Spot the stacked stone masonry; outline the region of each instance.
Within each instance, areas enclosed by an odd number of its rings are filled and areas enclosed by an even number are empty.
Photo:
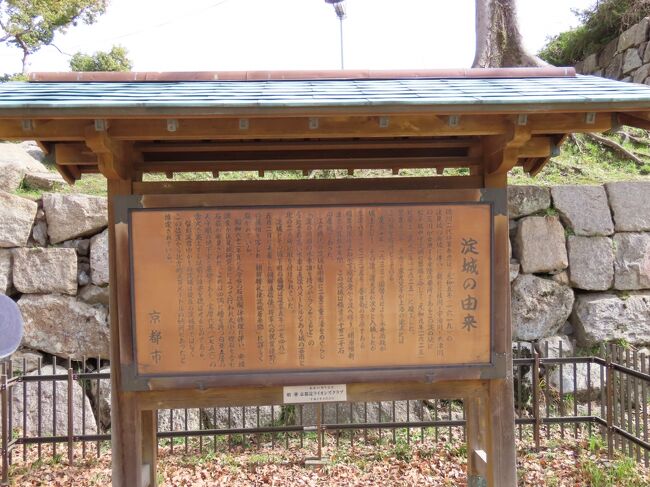
[[[624,341],[639,349],[650,345],[650,182],[616,182],[598,186],[560,186],[549,188],[530,186],[511,186],[508,192],[512,257],[511,266],[513,337],[531,351],[534,347],[552,357],[572,355],[577,347],[588,348],[608,341]],[[25,320],[25,335],[22,349],[14,356],[14,365],[27,373],[34,373],[39,361],[50,365],[56,356],[59,366],[67,359],[77,361],[92,357],[96,367],[109,371],[107,200],[101,197],[50,192],[36,201],[14,194],[16,186],[0,191],[0,292],[16,300]],[[98,395],[90,389],[88,397],[103,429],[110,423],[107,389]],[[561,382],[565,391],[573,390],[573,375],[561,377],[558,371],[549,370],[549,382],[556,388]],[[587,370],[577,372],[576,389],[586,388]],[[168,412],[161,414],[161,421],[175,425],[177,419]],[[16,401],[13,414],[21,415],[21,403]],[[591,385],[599,383],[600,377],[592,376]],[[196,424],[206,422],[197,416]]]
[[[576,65],[576,70],[582,74],[590,74],[629,82],[650,84],[650,18],[645,18],[608,43],[600,52],[592,54]]]

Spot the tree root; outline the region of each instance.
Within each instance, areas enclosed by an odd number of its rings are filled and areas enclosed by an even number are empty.
[[[571,133],[569,136],[571,140],[577,148],[580,154],[584,154],[584,146],[580,140],[579,139],[575,134]]]
[[[631,152],[626,149],[618,143],[612,140],[594,133],[585,133],[584,135],[588,138],[595,142],[608,147],[627,159],[632,160],[638,167],[644,166],[646,162]]]

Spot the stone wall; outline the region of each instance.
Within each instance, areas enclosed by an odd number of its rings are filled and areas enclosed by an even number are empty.
[[[638,83],[650,84],[650,17],[644,19],[607,44],[600,52],[591,55],[576,65],[576,70],[582,74],[591,74],[608,78]]]
[[[513,337],[529,350],[535,347],[551,356],[572,355],[576,347],[589,348],[607,341],[627,342],[638,349],[650,345],[650,182],[612,182],[602,186],[510,187],[508,197],[512,257],[511,266]],[[25,373],[33,373],[38,358],[49,364],[54,356],[77,361],[87,357],[93,358],[95,368],[109,366],[107,201],[104,197],[48,192],[36,201],[11,193],[22,183],[19,176],[7,192],[0,189],[0,292],[12,296],[17,302],[25,319],[25,336],[22,349],[14,356],[15,365],[21,368],[25,358]],[[565,391],[573,391],[573,372],[567,367],[562,378],[556,370],[549,371],[549,383],[557,388],[562,380]],[[107,404],[97,404],[90,389],[89,398],[103,425],[109,422]],[[13,157],[32,163],[38,163],[19,146],[12,145]],[[578,370],[576,389],[586,389],[586,370]],[[0,168],[0,179],[11,172]],[[593,376],[591,384],[600,384],[599,377]],[[23,183],[30,171],[24,170],[22,178]],[[18,415],[21,405],[17,403],[14,409]]]

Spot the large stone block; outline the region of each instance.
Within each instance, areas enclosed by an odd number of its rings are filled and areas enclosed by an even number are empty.
[[[572,286],[581,289],[595,291],[602,291],[612,288],[614,276],[614,256],[611,238],[605,237],[592,237],[570,236],[567,243],[568,249],[570,282]]]
[[[623,59],[624,57],[622,53],[617,53],[619,54],[614,55],[608,65],[604,67],[604,75],[606,78],[618,80],[622,77],[623,65]]]
[[[537,345],[540,355],[545,358],[554,358],[571,357],[574,353],[574,346],[573,344],[567,335],[556,335],[540,339]]]
[[[26,422],[26,428],[24,432],[26,436],[39,436],[39,419],[40,421],[40,434],[48,436],[54,434],[54,425],[56,425],[56,435],[67,435],[68,403],[68,387],[67,380],[57,380],[55,391],[52,381],[43,381],[40,385],[35,382],[24,382],[16,388],[12,399],[14,424],[19,429],[23,430],[23,414],[25,414]],[[97,426],[91,405],[82,387],[77,381],[73,381],[72,394],[73,434],[77,435],[97,433]],[[59,366],[45,365],[41,370],[41,375],[67,375],[67,369]],[[37,376],[39,372],[35,371],[28,374],[30,376]],[[56,416],[54,416],[54,403],[56,399]],[[39,401],[41,410],[39,415]],[[26,390],[23,395],[23,386]],[[85,422],[81,418],[85,416]]]
[[[27,245],[28,241],[38,208],[37,203],[28,199],[13,195],[0,190],[0,247],[19,247]]]
[[[432,419],[429,409],[423,401],[411,400],[413,401],[387,401],[368,403],[367,406],[363,403],[344,404],[330,403],[324,405],[322,419],[323,423],[329,424],[344,423],[342,424],[369,422],[404,422],[408,420],[415,421],[428,421]],[[292,419],[291,423],[312,426],[317,424],[317,404],[307,404],[302,407],[302,415],[299,407],[296,408],[296,414]],[[276,418],[280,415],[276,411]]]
[[[26,174],[24,180],[26,185],[31,188],[45,190],[59,189],[64,187],[66,183],[58,173],[51,172],[36,173],[30,173]]]
[[[633,46],[637,45],[637,32],[638,24],[635,24],[622,33],[621,34],[618,39],[618,43],[617,50],[620,52],[624,51]]]
[[[44,362],[44,356],[39,352],[27,349],[20,349],[10,356],[14,373],[21,373],[26,374],[35,370],[38,370],[39,366],[42,367]]]
[[[550,386],[563,395],[572,395],[581,400],[593,400],[599,398],[599,392],[601,388],[601,374],[603,385],[606,381],[606,374],[603,373],[604,368],[597,364],[590,364],[583,363],[579,364],[565,364],[552,366],[547,372]]]
[[[20,248],[14,250],[13,278],[16,289],[22,293],[59,293],[75,295],[77,291],[77,258],[76,253],[73,249],[57,248],[40,248]]]
[[[512,311],[513,339],[526,341],[537,340],[554,334],[563,326],[570,314],[574,303],[574,295],[572,289],[549,280],[528,274],[520,274],[514,281],[512,285]]]
[[[187,409],[187,414],[185,409],[161,410],[157,410],[158,418],[158,427],[159,431],[169,432],[170,431],[191,431],[201,429],[203,423],[202,422],[201,410],[193,408],[195,409]],[[246,423],[246,426],[250,427],[253,423]],[[233,408],[233,410],[238,409],[242,408]]]
[[[575,235],[586,236],[606,236],[614,233],[614,227],[608,203],[606,191],[602,186],[557,186],[550,189],[554,207],[559,213],[563,223],[571,229]]]
[[[75,238],[90,235],[98,232],[107,226],[107,198],[77,194],[58,194],[48,193],[43,196],[43,205],[47,220],[49,237],[52,243],[58,243]]]
[[[615,38],[605,45],[598,55],[598,64],[600,68],[607,68],[610,64],[616,53],[618,46],[618,38]]]
[[[108,255],[109,251],[108,246],[108,230],[106,230],[91,239],[90,254],[91,277],[92,283],[99,286],[103,286],[109,283],[109,268]]]
[[[13,250],[7,249],[0,249],[0,294],[8,295],[12,295],[14,290],[12,277],[13,257]]]
[[[109,330],[106,308],[100,305],[92,306],[69,296],[59,295],[23,295],[18,302],[25,324],[25,333],[23,341],[23,345],[55,355],[76,360],[80,360],[85,356],[109,359]]]
[[[598,55],[595,53],[586,57],[583,62],[582,67],[582,74],[590,74],[598,69]]]
[[[556,273],[567,268],[568,264],[564,228],[557,217],[532,216],[523,218],[518,225],[514,248],[515,257],[520,261],[522,273]]]
[[[648,40],[649,36],[650,22],[650,17],[645,17],[635,25],[635,38],[634,45],[640,45]]]
[[[643,63],[642,59],[639,55],[637,49],[630,49],[625,52],[623,62],[622,71],[624,75],[632,74],[637,68],[641,67]]]
[[[619,290],[633,290],[646,289],[650,288],[650,233],[619,233],[614,236],[615,257],[614,266],[615,280],[614,287]]]
[[[47,172],[47,168],[38,160],[32,155],[32,151],[24,144],[17,144],[9,142],[0,143],[0,163],[13,163],[23,168],[25,173],[40,172]]]
[[[535,186],[508,186],[508,210],[510,218],[518,218],[542,211],[550,207],[551,199],[549,189],[547,188]]]
[[[625,296],[619,296],[609,293],[599,293],[578,295],[571,319],[579,345],[585,347],[591,347],[603,342],[622,340],[636,346],[650,344],[650,293],[642,293],[638,292]]]
[[[633,78],[633,82],[641,84],[644,83],[650,74],[650,63],[647,63],[637,69],[634,74]]]
[[[12,192],[19,188],[26,174],[37,172],[47,172],[45,166],[31,156],[21,144],[7,143],[0,143],[0,190]]]
[[[25,175],[25,171],[24,168],[12,162],[0,162],[0,190],[12,193],[16,191],[21,185]]]
[[[616,231],[650,231],[650,182],[637,181],[635,182],[612,182],[605,185],[613,215],[615,228]]]

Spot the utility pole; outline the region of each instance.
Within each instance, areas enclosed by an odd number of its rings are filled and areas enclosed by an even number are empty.
[[[344,42],[343,21],[346,16],[344,5],[344,0],[325,0],[326,3],[333,5],[336,14],[339,20],[340,28],[340,55],[341,69],[344,69]]]

